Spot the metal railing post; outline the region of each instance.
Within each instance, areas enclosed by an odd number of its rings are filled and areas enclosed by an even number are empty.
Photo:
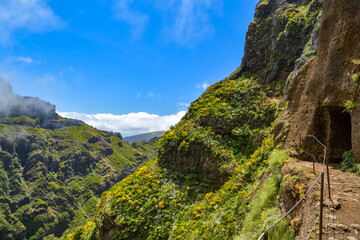
[[[330,192],[330,186],[329,173],[328,162],[327,149],[325,145],[321,142],[313,135],[303,135],[306,137],[313,137],[313,154],[307,152],[300,148],[305,154],[312,155],[313,159],[313,170],[315,174],[315,161],[319,163],[315,157],[315,139],[324,149],[324,157],[322,161],[322,166],[321,173],[317,177],[313,184],[311,186],[295,205],[289,210],[279,219],[273,224],[264,231],[263,231],[258,240],[268,240],[269,236],[268,237],[268,232],[272,229],[290,214],[307,196],[315,187],[320,181],[321,186],[320,189],[320,212],[319,217],[316,221],[314,226],[309,233],[308,238],[312,233],[315,226],[319,220],[319,240],[323,240],[323,217],[324,195],[324,190],[325,184],[324,180],[325,168],[325,163],[327,167],[327,178],[329,186],[329,197],[331,201]],[[301,148],[302,136],[302,132],[300,135],[300,146]]]
[[[268,240],[268,232],[265,232],[264,236],[263,237],[264,240]]]
[[[332,202],[331,194],[330,185],[330,179],[329,166],[327,153],[327,149],[325,149],[326,166],[327,170],[327,174],[328,188],[328,192],[330,201]]]
[[[300,147],[298,155],[299,157],[299,161],[302,153],[301,152],[302,146],[301,148],[302,140],[302,132],[300,135],[300,141],[299,145]]]
[[[313,154],[314,158],[313,159],[313,171],[315,174],[315,158],[314,160],[315,156],[315,149],[314,148],[315,144],[315,140],[313,137]]]
[[[319,225],[319,240],[322,240],[323,221],[323,201],[324,185],[324,171],[322,171],[321,174],[321,179],[320,196],[320,208]]]

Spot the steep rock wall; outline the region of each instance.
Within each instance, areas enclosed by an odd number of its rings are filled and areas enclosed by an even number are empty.
[[[254,19],[249,26],[247,33],[243,59],[241,65],[229,78],[234,79],[239,77],[245,72],[253,74],[259,74],[265,83],[286,80],[289,74],[300,67],[310,58],[316,54],[318,43],[318,36],[322,5],[322,0],[263,0],[258,3],[256,9]]]
[[[360,41],[360,1],[356,0],[324,0],[323,15],[320,30],[319,50],[317,56],[306,64],[295,78],[290,83],[287,93],[288,105],[276,127],[275,136],[276,142],[284,141],[286,149],[299,144],[301,133],[314,134],[328,146],[328,156],[331,161],[339,161],[344,151],[353,149],[358,163],[360,159],[360,115],[359,108],[360,100],[358,96],[359,89],[360,51],[359,45]]]

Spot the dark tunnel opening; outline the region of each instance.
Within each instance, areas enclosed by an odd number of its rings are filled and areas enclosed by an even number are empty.
[[[340,163],[342,160],[343,153],[352,149],[352,139],[351,134],[352,130],[351,121],[351,117],[350,113],[346,112],[343,107],[328,107],[328,111],[330,118],[330,122],[328,132],[328,145],[329,151],[328,155],[329,159],[329,162],[336,163]]]

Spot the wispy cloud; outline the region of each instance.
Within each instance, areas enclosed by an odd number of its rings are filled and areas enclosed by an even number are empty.
[[[29,94],[30,90],[34,91],[38,94],[42,92],[44,94],[50,96],[55,93],[58,93],[67,89],[67,85],[69,81],[78,81],[81,77],[79,73],[72,67],[65,68],[60,70],[56,72],[43,72],[41,73],[31,72],[32,67],[29,63],[36,64],[40,62],[36,61],[29,57],[23,57],[23,59],[19,57],[9,57],[0,62],[0,77],[1,77],[7,80],[13,85],[15,89],[19,91],[23,94]]]
[[[179,102],[178,101],[177,105],[185,107],[189,107],[191,105],[189,103]]]
[[[186,112],[184,110],[172,115],[161,116],[144,112],[132,113],[122,115],[104,114],[87,114],[72,112],[59,112],[59,115],[66,118],[72,118],[81,120],[94,127],[103,130],[119,132],[125,136],[129,136],[148,132],[168,130],[172,126],[179,122]]]
[[[178,102],[176,103],[177,107],[177,111],[187,111],[190,105],[189,103],[185,102]]]
[[[132,37],[136,38],[140,37],[143,33],[145,29],[145,27],[149,17],[146,15],[133,9],[130,5],[135,1],[133,0],[117,0],[115,4],[115,14],[117,19],[124,22],[128,24],[132,27],[131,31]]]
[[[17,60],[15,61],[23,62],[29,64],[34,63],[34,60],[32,58],[28,57],[19,57],[15,59]]]
[[[150,2],[154,8],[164,19],[162,27],[166,37],[171,41],[184,45],[189,43],[193,43],[202,39],[213,32],[213,26],[211,22],[211,17],[215,15],[220,15],[222,11],[223,0],[154,0]],[[146,26],[149,21],[149,14],[135,10],[134,0],[117,0],[114,8],[117,19],[129,24],[132,28],[132,35],[138,37],[142,35],[145,30]],[[144,2],[149,3],[149,0]]]
[[[53,88],[57,83],[57,77],[50,74],[44,74],[36,79],[35,83],[40,86],[49,88]]]
[[[220,13],[222,8],[222,0],[178,0],[173,2],[172,8],[175,8],[176,12],[174,16],[173,24],[167,27],[166,31],[169,33],[172,40],[180,44],[186,44],[191,41],[196,41],[200,40],[213,32],[213,27],[211,23],[211,15]]]
[[[28,56],[26,57],[22,56],[16,57],[10,56],[10,57],[3,59],[0,63],[1,64],[14,64],[18,63],[25,64],[39,64],[40,62],[41,61],[36,61],[32,58]]]
[[[196,87],[199,88],[206,90],[210,85],[208,82],[205,82],[201,84],[197,84]]]
[[[0,43],[4,44],[8,43],[14,33],[19,30],[24,30],[29,32],[36,33],[57,29],[63,25],[63,23],[59,17],[55,15],[53,11],[47,3],[47,0],[7,0],[3,1],[0,1]]]

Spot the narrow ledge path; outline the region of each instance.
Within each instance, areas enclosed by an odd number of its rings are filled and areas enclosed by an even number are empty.
[[[340,164],[329,164],[330,178],[330,186],[333,203],[328,200],[325,200],[324,205],[324,226],[323,231],[324,233],[323,240],[360,240],[360,176],[353,173],[343,172]],[[313,164],[309,162],[297,160],[292,164],[312,169]],[[319,206],[317,205],[312,211],[318,211]],[[318,166],[316,169],[318,175],[321,170]],[[315,234],[310,239],[318,239]],[[327,185],[327,181],[325,179],[325,185]],[[327,187],[325,191],[328,191]]]

